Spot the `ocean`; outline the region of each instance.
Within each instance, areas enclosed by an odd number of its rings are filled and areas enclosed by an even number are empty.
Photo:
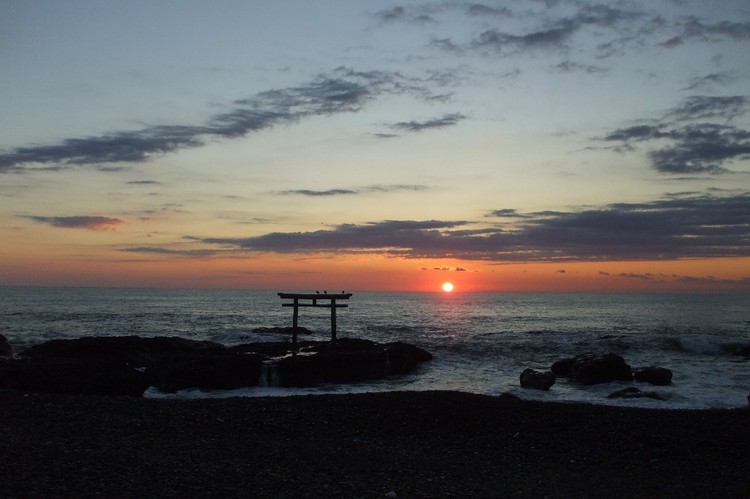
[[[508,392],[527,399],[663,408],[722,408],[747,407],[750,390],[750,361],[734,353],[750,344],[750,295],[621,294],[397,293],[355,291],[346,308],[337,309],[338,337],[365,338],[381,342],[404,341],[431,351],[435,358],[408,376],[372,382],[301,389],[262,387],[213,392],[189,390],[167,395],[152,388],[145,393],[148,398],[185,397],[267,396],[405,390],[452,390],[493,395]],[[280,341],[279,335],[253,332],[256,328],[291,325],[292,312],[273,291],[164,289],[0,287],[0,331],[8,338],[16,353],[43,341],[88,336],[173,336],[214,341],[227,345],[259,341]],[[562,378],[548,391],[521,389],[518,375],[528,367],[546,371],[554,361],[589,351],[617,353],[632,367],[659,366],[673,370],[673,384],[666,386],[619,382],[585,387]],[[301,308],[299,324],[313,331],[300,339],[326,339],[330,337],[330,316],[328,308]],[[667,400],[641,399],[608,399],[605,395],[629,386],[658,393]]]

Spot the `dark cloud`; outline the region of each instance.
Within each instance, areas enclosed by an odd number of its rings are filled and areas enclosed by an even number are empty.
[[[273,233],[247,238],[209,238],[197,239],[208,245],[218,245],[235,250],[288,253],[333,252],[381,252],[405,258],[458,258],[470,260],[505,261],[594,261],[617,260],[666,260],[687,258],[750,257],[750,193],[727,197],[701,196],[674,197],[649,203],[609,205],[600,209],[547,213],[516,221],[498,228],[472,228],[473,223],[466,221],[405,221],[393,220],[363,224],[345,224],[313,232]]]
[[[603,74],[608,72],[608,69],[600,66],[587,65],[569,61],[564,61],[552,67],[554,71],[562,73],[581,72],[593,75],[596,74]]]
[[[449,114],[446,114],[439,118],[436,118],[424,121],[418,121],[400,122],[388,126],[392,129],[413,132],[420,132],[428,129],[441,128],[458,125],[457,124],[467,117],[459,113],[453,113]]]
[[[654,168],[660,172],[681,174],[690,173],[723,173],[729,171],[725,166],[728,161],[735,160],[747,159],[750,154],[750,132],[733,127],[709,124],[686,127],[672,133],[677,136],[675,145],[652,151],[648,154]]]
[[[466,7],[466,13],[471,16],[487,17],[494,16],[504,17],[508,17],[512,15],[512,13],[509,9],[504,7],[490,6],[474,3],[476,4],[471,4]]]
[[[669,118],[682,121],[695,120],[701,120],[717,118],[727,121],[731,120],[746,113],[750,110],[750,102],[746,96],[690,96],[682,104],[671,110],[667,113],[666,117]]]
[[[750,40],[750,23],[746,22],[740,23],[728,21],[724,21],[712,24],[708,24],[695,17],[689,17],[678,20],[676,24],[681,33],[660,44],[667,48],[672,48],[692,40],[707,41],[716,41],[727,38],[739,41],[743,41]]]
[[[490,212],[487,216],[493,217],[504,218],[527,218],[531,215],[525,214],[521,214],[515,209],[509,209],[501,209]]]
[[[563,48],[570,39],[583,29],[589,27],[615,29],[621,22],[643,17],[642,13],[619,9],[604,5],[583,5],[573,15],[549,21],[520,33],[513,33],[498,27],[485,30],[466,44],[457,43],[448,38],[433,40],[432,45],[436,47],[451,51],[478,50],[497,55],[505,55],[522,50],[546,48]],[[480,16],[484,19],[500,16],[509,17],[520,15],[505,8],[499,8],[478,4],[471,4],[465,12],[471,16]],[[546,19],[547,15],[538,17]]]
[[[655,143],[660,147],[648,151],[647,155],[653,168],[662,173],[681,174],[710,173],[715,174],[729,172],[731,163],[747,159],[750,154],[750,132],[726,123],[748,112],[750,108],[750,101],[745,96],[691,96],[678,106],[667,112],[661,122],[652,122],[635,125],[613,131],[604,137],[604,141],[621,143],[616,150],[623,151],[634,151],[633,143]]]
[[[722,85],[730,82],[735,79],[731,73],[723,72],[716,72],[718,73],[713,73],[703,76],[691,78],[687,86],[682,90],[695,90],[713,87],[715,85]]]
[[[403,94],[408,93],[427,100],[435,97],[421,80],[407,78],[399,74],[379,71],[360,72],[345,68],[339,68],[330,74],[323,75],[303,85],[261,92],[252,98],[234,101],[232,110],[217,115],[201,126],[163,125],[146,127],[141,130],[114,132],[100,136],[66,139],[61,144],[24,147],[0,154],[0,173],[23,170],[30,165],[43,165],[59,168],[64,165],[98,165],[102,163],[145,162],[153,156],[204,145],[210,139],[228,139],[240,137],[281,124],[290,123],[308,117],[359,111],[368,102],[385,93]]]
[[[299,189],[295,190],[280,191],[279,194],[284,195],[298,195],[314,197],[323,197],[345,195],[349,195],[356,194],[357,191],[346,189],[332,189],[320,191],[316,190]]]
[[[373,17],[382,23],[404,22],[411,23],[418,23],[418,24],[435,22],[433,15],[441,6],[431,6],[426,4],[424,5],[415,5],[407,7],[402,6],[398,6],[373,13]]]
[[[118,250],[123,252],[144,253],[156,254],[174,256],[197,257],[205,257],[217,255],[222,252],[211,249],[174,249],[159,247],[142,246],[138,247],[131,247]]]
[[[129,185],[161,185],[161,183],[157,181],[149,180],[139,180],[135,181],[130,181],[126,183]]]
[[[629,142],[642,142],[666,138],[672,144],[647,152],[653,168],[660,172],[676,174],[705,173],[717,174],[729,171],[726,165],[728,161],[746,159],[750,152],[750,132],[731,126],[705,123],[671,128],[661,125],[639,125],[615,131],[605,137],[605,141],[619,141],[624,143],[624,150],[633,149],[629,146]]]
[[[24,218],[28,218],[37,222],[46,224],[60,228],[85,229],[95,231],[100,231],[113,229],[126,222],[120,219],[100,216],[61,216],[57,217],[37,216],[28,216]]]
[[[322,197],[371,193],[383,193],[399,191],[419,191],[428,189],[427,186],[416,184],[394,184],[390,185],[373,185],[355,188],[341,188],[322,190],[316,190],[300,189],[280,191],[276,194],[285,195],[298,195],[314,197]]]

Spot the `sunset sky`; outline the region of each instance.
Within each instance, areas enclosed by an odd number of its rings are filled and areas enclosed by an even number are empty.
[[[746,0],[685,0],[600,2],[571,0],[391,2],[387,1],[44,1],[4,0],[0,12],[0,285],[138,286],[299,290],[439,290],[442,282],[453,281],[456,291],[750,291],[750,3]]]

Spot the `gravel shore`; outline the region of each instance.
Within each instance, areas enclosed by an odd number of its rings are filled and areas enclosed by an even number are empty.
[[[510,396],[491,397],[452,392],[397,392],[354,395],[186,400],[159,400],[136,398],[0,393],[0,498],[65,497],[551,497],[750,497],[750,410],[656,410],[522,401]]]

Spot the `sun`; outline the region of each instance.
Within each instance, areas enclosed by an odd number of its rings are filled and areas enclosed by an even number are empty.
[[[454,285],[450,282],[446,282],[442,284],[442,290],[447,293],[452,292],[454,289]]]

